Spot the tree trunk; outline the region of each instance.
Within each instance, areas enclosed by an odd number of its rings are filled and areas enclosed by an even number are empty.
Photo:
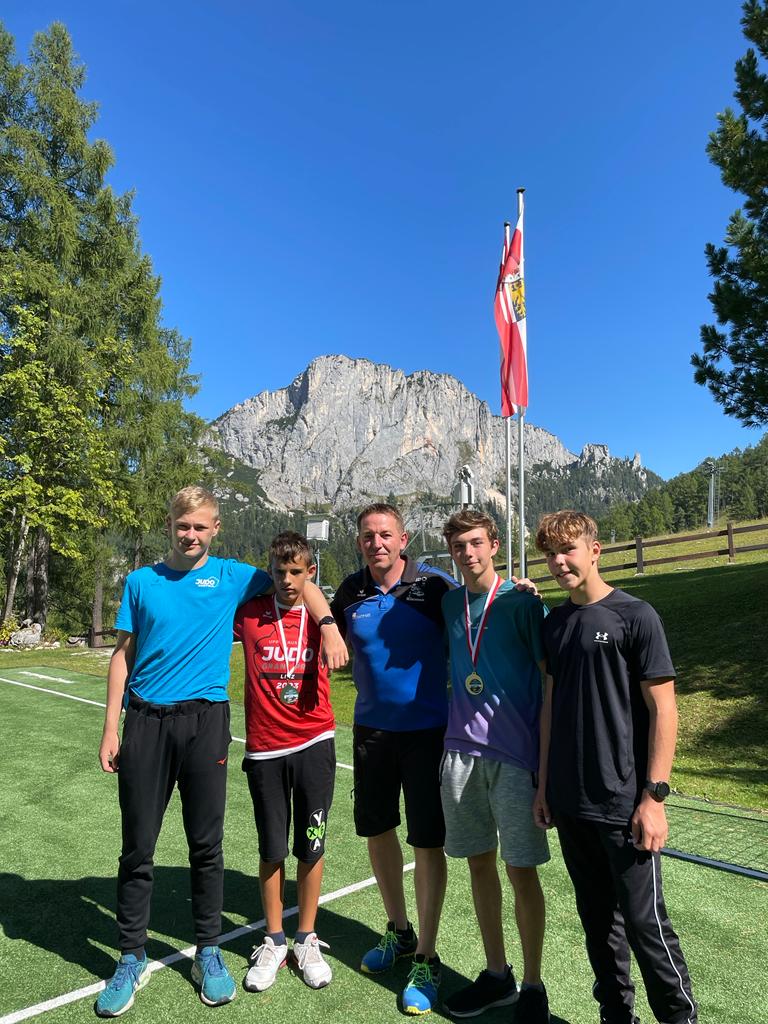
[[[28,523],[25,514],[22,514],[20,524],[18,537],[14,545],[12,544],[7,575],[6,596],[3,611],[2,620],[3,624],[11,617],[13,609],[16,588],[20,571],[23,554],[28,532]]]
[[[91,619],[91,630],[90,645],[95,648],[104,647],[104,640],[101,634],[103,630],[103,596],[104,574],[104,564],[102,558],[97,555],[96,563],[94,569],[94,586]]]
[[[33,620],[34,613],[35,567],[35,545],[32,544],[27,546],[26,557],[25,602],[23,621],[28,619]]]
[[[141,532],[137,531],[134,538],[134,548],[133,569],[136,570],[142,567],[143,561],[143,536]]]
[[[38,527],[34,535],[34,541],[29,554],[27,578],[27,604],[26,617],[40,623],[45,630],[49,608],[49,580],[50,540],[44,528]]]

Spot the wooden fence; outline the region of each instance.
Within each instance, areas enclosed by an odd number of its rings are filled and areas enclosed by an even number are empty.
[[[729,521],[725,529],[688,535],[682,535],[661,539],[646,540],[638,536],[632,541],[609,545],[602,547],[602,556],[616,552],[629,551],[634,552],[634,559],[630,561],[608,564],[601,561],[601,574],[635,569],[637,575],[642,575],[646,567],[700,559],[727,556],[729,564],[734,562],[738,553],[762,550],[768,550],[768,543],[736,546],[736,536],[756,532],[768,532],[768,522],[745,526],[736,526]],[[718,538],[727,538],[725,546],[678,555],[655,558],[647,558],[646,553],[648,549],[676,544],[706,540],[714,540]],[[546,559],[541,558],[527,560],[527,575],[536,583],[543,582],[551,578],[549,574],[542,576],[531,576],[531,567],[546,564]]]

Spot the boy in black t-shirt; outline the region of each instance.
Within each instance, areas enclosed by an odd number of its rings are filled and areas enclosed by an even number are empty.
[[[549,571],[570,599],[552,611],[542,625],[549,673],[541,723],[539,788],[534,803],[534,817],[541,828],[557,827],[564,859],[571,878],[595,979],[594,994],[600,1005],[601,1024],[634,1024],[634,986],[629,976],[630,946],[643,976],[649,1003],[657,1021],[667,1024],[696,1024],[697,1012],[687,968],[663,901],[659,854],[669,833],[663,802],[668,793],[677,729],[674,672],[660,618],[650,605],[608,585],[599,574],[600,545],[594,520],[583,514],[565,510],[542,517],[535,544],[545,554]]]

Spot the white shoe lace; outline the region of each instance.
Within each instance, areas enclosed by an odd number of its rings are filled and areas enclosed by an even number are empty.
[[[278,958],[274,944],[265,942],[261,945],[254,948],[250,958],[258,967],[269,967],[269,960],[277,962]]]
[[[320,951],[320,947],[327,949],[331,948],[328,944],[318,938],[316,934],[312,934],[302,943],[294,943],[294,949],[299,969],[303,970],[307,963],[311,964],[324,963],[324,959]]]

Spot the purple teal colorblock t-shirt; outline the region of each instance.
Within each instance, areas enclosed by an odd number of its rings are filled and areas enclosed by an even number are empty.
[[[479,647],[477,663],[473,666],[466,636],[464,587],[447,593],[443,599],[443,610],[449,642],[451,675],[451,694],[445,748],[512,764],[533,772],[538,770],[539,742],[539,719],[542,701],[542,680],[538,664],[545,656],[540,630],[547,609],[537,597],[516,590],[512,582],[504,581],[489,609]],[[473,641],[483,613],[487,594],[468,594]],[[467,690],[466,679],[474,671],[481,677],[483,686],[481,693],[473,694]]]

